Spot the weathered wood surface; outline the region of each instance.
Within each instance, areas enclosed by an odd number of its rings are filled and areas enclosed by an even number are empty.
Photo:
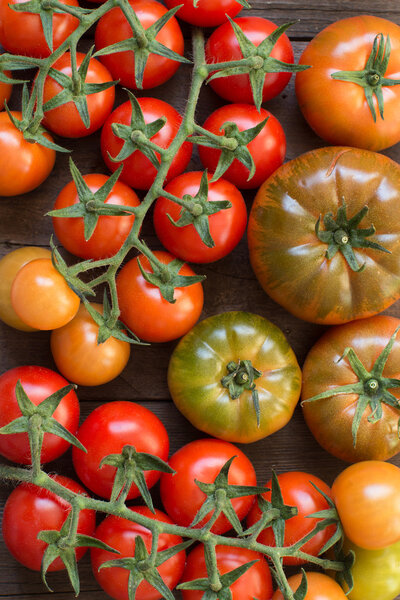
[[[249,263],[245,237],[231,255],[214,264],[194,267],[196,271],[208,275],[205,284],[205,304],[202,317],[228,310],[241,309],[261,314],[276,323],[286,333],[301,365],[308,350],[325,328],[303,322],[290,315],[266,296],[253,275]],[[118,399],[128,399],[141,402],[155,412],[165,424],[170,435],[172,452],[191,440],[202,436],[178,412],[170,400],[166,383],[166,369],[174,342],[160,345],[133,348],[129,364],[120,377],[106,385],[94,388],[79,388],[78,394],[82,402],[82,419],[100,403]],[[261,485],[269,478],[272,467],[279,472],[296,469],[314,473],[330,483],[345,465],[319,448],[306,427],[298,408],[293,419],[283,430],[257,443],[241,447],[254,463]],[[345,1],[313,0],[302,2],[295,0],[256,0],[250,13],[260,15],[280,23],[290,20],[301,19],[292,27],[291,34],[297,59],[309,39],[321,29],[339,18],[369,13],[388,18],[400,24],[400,6],[397,0],[349,0]],[[0,256],[21,245],[48,245],[52,229],[51,220],[42,216],[51,209],[57,193],[70,179],[66,155],[59,155],[52,176],[35,191],[19,198],[1,198],[0,239]],[[74,597],[64,573],[49,574],[49,583],[55,591],[52,596],[44,587],[39,576],[16,563],[0,540],[0,598],[19,600],[50,598],[54,600],[69,600]],[[45,332],[28,334],[15,331],[0,323],[1,372],[22,364],[38,364],[54,368],[49,349],[49,334]],[[265,106],[282,122],[287,138],[287,160],[324,144],[307,126],[297,106],[292,81],[281,95]],[[106,172],[99,150],[99,135],[95,134],[84,141],[67,141],[75,161],[84,172]],[[190,70],[183,65],[171,81],[146,94],[168,100],[180,111],[184,110],[185,98],[181,91],[186,89]],[[88,556],[81,561],[80,569],[82,584],[81,600],[105,600],[108,596],[100,590],[91,573]],[[200,124],[216,108],[225,103],[206,87],[202,92],[197,118]],[[50,470],[73,476],[68,454],[50,466]],[[143,236],[152,248],[161,247],[153,232],[150,215],[143,229]],[[400,162],[400,148],[395,146],[384,153]],[[0,490],[0,505],[2,509],[10,488],[4,485]],[[400,317],[400,307],[398,303],[385,312]],[[200,165],[195,153],[190,167],[197,169]],[[253,197],[252,192],[245,194],[249,208]],[[125,100],[123,92],[119,92],[117,104]],[[400,466],[400,458],[392,460]],[[186,49],[190,55],[189,41]]]

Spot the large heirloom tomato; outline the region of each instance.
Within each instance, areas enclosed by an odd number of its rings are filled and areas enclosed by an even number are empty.
[[[294,353],[281,330],[263,317],[245,312],[227,312],[207,318],[199,323],[181,340],[171,356],[168,372],[168,383],[171,395],[177,407],[195,427],[213,436],[234,442],[247,443],[261,439],[283,427],[290,420],[300,395],[301,373]]]
[[[362,460],[386,460],[400,451],[400,441],[398,433],[398,426],[400,415],[399,391],[400,381],[400,340],[395,337],[400,320],[392,317],[379,315],[365,320],[360,320],[329,329],[311,349],[304,363],[303,372],[302,406],[305,419],[315,438],[327,451],[341,459],[351,462]],[[323,398],[306,401],[321,394]]]
[[[306,572],[307,582],[307,592],[304,600],[347,600],[347,597],[339,585],[335,581],[325,574],[317,572]],[[300,585],[302,580],[302,574],[296,574],[288,578],[289,587],[294,591],[296,591]],[[281,591],[277,590],[271,600],[284,600],[284,597]],[[380,597],[379,595],[379,600],[384,600]]]
[[[382,150],[400,141],[400,116],[398,108],[400,100],[400,27],[393,22],[371,15],[360,15],[332,23],[315,37],[306,48],[299,62],[311,66],[308,70],[298,73],[296,77],[296,92],[300,108],[309,124],[317,134],[329,143],[361,147],[373,150]]]
[[[400,198],[400,166],[385,156],[364,150],[339,147],[328,147],[308,152],[285,164],[264,183],[256,196],[249,219],[248,238],[251,263],[257,277],[265,291],[276,301],[296,316],[307,321],[329,324],[337,324],[374,315],[389,306],[400,297],[400,222],[397,217]]]

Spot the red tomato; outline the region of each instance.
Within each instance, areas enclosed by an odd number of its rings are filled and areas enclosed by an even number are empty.
[[[330,506],[323,496],[311,484],[315,485],[330,498],[331,494],[330,488],[320,478],[307,473],[294,471],[280,474],[278,478],[281,489],[283,500],[286,505],[298,507],[298,514],[285,522],[285,533],[284,546],[289,546],[295,543],[312,531],[320,520],[316,518],[308,518],[308,515],[321,510],[327,510]],[[319,552],[335,531],[335,527],[327,527],[302,546],[301,550],[316,557]],[[257,539],[261,543],[270,546],[275,546],[275,540],[272,527],[268,527],[261,532]],[[262,514],[256,501],[247,518],[247,523],[249,527],[259,520]],[[305,563],[306,561],[298,558],[290,557],[284,557],[283,564],[289,565],[296,565]],[[271,491],[262,495],[267,500],[271,501]],[[271,490],[271,480],[265,485]]]
[[[101,151],[105,162],[110,171],[115,171],[121,164],[125,165],[119,178],[132,187],[138,189],[149,189],[154,181],[157,171],[148,158],[141,151],[136,151],[122,162],[113,162],[109,157],[108,152],[113,159],[118,155],[123,145],[123,140],[114,135],[112,128],[112,123],[120,123],[130,126],[132,114],[131,103],[127,101],[116,108],[107,119],[103,127],[101,137]],[[162,117],[166,117],[166,123],[155,135],[151,137],[151,141],[162,148],[167,148],[174,138],[182,122],[182,118],[172,106],[161,100],[147,97],[138,98],[146,125]],[[189,142],[185,142],[175,155],[167,175],[166,182],[185,170],[191,158],[192,146]]]
[[[151,549],[152,537],[150,530],[129,520],[114,516],[109,516],[101,522],[96,531],[96,537],[121,553],[117,555],[107,551],[95,548],[91,549],[91,556],[93,572],[97,580],[106,593],[116,600],[128,600],[128,585],[129,571],[118,567],[99,569],[103,562],[133,556],[135,549],[135,537],[141,536],[149,553]],[[184,570],[186,554],[183,550],[161,564],[158,571],[167,586],[172,590],[178,583]],[[135,595],[135,600],[158,600],[162,595],[147,582],[140,582]],[[130,507],[133,512],[164,523],[173,523],[162,511],[156,509],[155,515],[146,507],[140,506]],[[165,533],[161,533],[158,539],[157,551],[162,551],[183,542],[179,536]]]
[[[242,59],[243,55],[232,25],[228,22],[223,24],[211,34],[206,45],[206,60],[209,64]],[[217,94],[224,98],[233,102],[240,102],[253,103],[253,95],[248,74],[213,79],[209,84]],[[233,21],[241,28],[245,35],[257,48],[278,26],[271,21],[260,17],[239,17]],[[263,89],[263,101],[267,101],[276,96],[285,88],[291,77],[291,73],[284,72],[266,74]],[[287,35],[283,34],[279,38],[270,54],[272,58],[288,63],[293,63],[294,57],[292,46]]]
[[[146,281],[141,273],[136,257],[127,263],[118,274],[116,279],[121,321],[142,340],[152,342],[166,342],[180,337],[189,331],[199,319],[203,305],[203,289],[200,281],[187,287],[176,288],[174,292],[175,303],[170,303],[162,297],[159,288]],[[166,252],[156,251],[155,255],[162,263],[168,264],[175,258]],[[187,265],[183,265],[178,274],[185,276],[193,276],[194,272]],[[152,269],[146,257],[140,255],[140,261],[144,270],[151,273]]]
[[[268,111],[262,108],[259,113],[254,105],[244,104],[233,104],[224,106],[215,111],[208,117],[203,126],[214,134],[223,136],[222,126],[227,122],[234,122],[238,127],[240,132],[254,127],[267,117],[270,117],[261,132],[247,146],[255,164],[256,170],[252,178],[248,182],[249,170],[235,158],[233,162],[223,175],[224,178],[231,182],[239,188],[248,189],[259,187],[283,162],[286,150],[286,140],[284,132],[278,120]],[[221,150],[199,145],[199,153],[202,163],[209,171],[215,172],[221,152]]]
[[[18,405],[15,394],[15,386],[19,380],[23,388],[30,399],[36,406],[46,398],[68,384],[66,380],[56,372],[44,367],[36,366],[22,366],[7,371],[0,376],[0,428],[22,415]],[[0,435],[0,454],[13,461],[23,464],[31,464],[31,456],[29,442],[27,433]],[[78,398],[74,391],[70,391],[61,401],[52,416],[75,436],[78,428],[80,411]],[[56,459],[68,449],[70,443],[55,435],[46,432],[44,435],[40,462],[45,463]]]
[[[115,96],[114,85],[102,91],[86,96],[88,111],[90,119],[90,127],[86,128],[76,107],[72,101],[46,112],[43,121],[43,125],[58,135],[71,138],[82,137],[92,133],[101,127],[113,108]],[[85,81],[89,84],[99,84],[112,81],[112,77],[106,67],[94,58],[91,57]],[[55,96],[62,92],[64,88],[49,75],[45,79],[43,97],[44,104]],[[70,77],[72,73],[70,52],[64,54],[53,64],[53,68]],[[77,66],[80,66],[86,54],[77,52]]]
[[[345,600],[348,598],[340,586],[330,577],[324,574],[317,572],[306,572],[307,582],[307,592],[304,600]],[[292,590],[296,591],[300,584],[302,579],[302,574],[297,574],[288,578],[288,582]],[[273,596],[273,600],[284,600],[284,597],[278,589]]]
[[[6,112],[0,112],[0,196],[13,196],[23,194],[36,188],[46,179],[52,170],[55,162],[55,151],[37,143],[30,143],[24,139],[23,133],[14,126]],[[21,113],[13,110],[12,114],[16,119],[21,120]],[[48,139],[52,140],[49,133],[44,134]]]
[[[218,569],[221,575],[233,570],[253,560],[258,560],[249,569],[230,586],[233,600],[270,600],[273,592],[271,575],[267,562],[263,556],[251,550],[227,546],[216,546],[216,553]],[[205,560],[203,545],[198,545],[195,549],[190,552],[182,581],[183,582],[207,577],[207,570]],[[203,591],[188,590],[182,590],[182,596],[183,600],[201,600],[204,593]]]
[[[40,58],[49,56],[51,52],[48,46],[44,36],[42,24],[39,15],[27,12],[17,12],[9,8],[9,4],[19,4],[27,0],[0,0],[0,44],[8,51],[14,54],[20,54]],[[62,43],[79,25],[79,20],[75,17],[66,13],[55,13],[52,18],[53,36],[53,50],[59,47]],[[79,5],[77,0],[59,0],[63,4],[76,7]]]
[[[84,259],[92,259],[96,260],[112,256],[116,254],[126,239],[133,225],[134,215],[114,216],[100,215],[95,229],[89,240],[85,242],[84,231],[84,222],[81,217],[75,218],[53,217],[53,225],[55,233],[63,246],[71,253]],[[141,203],[135,192],[122,182],[117,181],[114,185],[112,190],[105,200],[105,204],[111,204],[121,206],[137,206]],[[79,200],[75,184],[72,180],[62,189],[55,202],[54,209],[60,209],[77,204]],[[82,177],[93,194],[100,189],[109,178],[102,174],[89,174]]]
[[[252,463],[240,449],[231,443],[212,438],[205,438],[188,443],[177,451],[169,460],[169,465],[177,472],[173,475],[162,473],[160,489],[162,503],[166,511],[175,523],[184,526],[189,526],[206,498],[206,494],[202,492],[195,482],[195,480],[206,483],[213,483],[224,464],[233,456],[235,457],[229,470],[228,483],[235,485],[256,486],[256,475]],[[246,516],[254,502],[254,494],[233,499],[232,505],[240,520]],[[210,530],[217,534],[221,534],[231,529],[231,525],[224,515],[220,515]],[[195,527],[202,527],[209,519],[205,518]]]
[[[46,542],[36,539],[41,530],[60,530],[71,509],[71,505],[60,497],[49,491],[32,484],[23,483],[14,489],[8,498],[4,508],[2,527],[3,538],[8,549],[15,558],[23,565],[35,571],[40,571],[42,559],[47,546]],[[95,528],[95,511],[87,509],[80,511],[77,530],[78,534],[93,536]],[[59,475],[50,475],[54,480],[68,489],[76,493],[87,495],[84,489],[75,481],[67,477]],[[64,563],[57,557],[49,567],[48,571],[57,571],[65,569]],[[80,547],[75,550],[77,561],[83,556],[87,548]]]
[[[95,37],[96,50],[98,50],[121,41],[132,37],[132,30],[120,8],[114,8],[103,16],[99,21],[96,28]],[[127,88],[137,89],[135,81],[135,63],[133,50],[101,56],[101,60],[113,75],[114,79],[119,79],[119,83]],[[163,83],[172,77],[179,67],[180,63],[172,59],[151,53],[147,60],[143,78],[143,89],[153,88]],[[161,3],[151,0],[130,0],[130,4],[135,11],[137,17],[144,28],[148,29],[168,11]],[[173,16],[162,28],[156,37],[156,41],[169,49],[182,56],[184,52],[184,39],[179,24]]]
[[[198,0],[196,7],[193,0],[166,0],[166,6],[170,9],[180,5],[184,5],[177,11],[177,16],[183,20],[197,26],[212,27],[219,25],[227,20],[226,14],[234,18],[242,9],[242,5],[235,0]]]
[[[81,480],[91,491],[104,498],[110,497],[116,471],[116,468],[109,465],[100,466],[101,459],[110,454],[119,454],[126,444],[133,445],[138,452],[146,452],[157,456],[167,462],[169,450],[169,439],[166,429],[157,416],[143,406],[132,402],[122,401],[116,401],[99,406],[88,416],[79,429],[77,436],[87,450],[87,454],[77,448],[72,456],[75,470]],[[158,480],[161,473],[157,471],[145,471],[144,475],[148,488],[152,487]],[[128,499],[137,498],[140,494],[138,488],[133,483],[128,494]]]
[[[168,218],[168,214],[177,222],[183,207],[162,196],[157,200],[154,211],[154,226],[158,237],[162,243],[171,253],[185,261],[199,263],[206,263],[216,261],[230,253],[239,242],[245,230],[247,219],[247,211],[243,197],[237,188],[229,182],[221,178],[217,181],[209,184],[207,200],[214,202],[229,200],[232,204],[231,208],[222,210],[209,218],[210,233],[215,245],[211,249],[203,242],[192,224],[182,227],[175,227]],[[167,192],[181,198],[188,194],[194,197],[199,190],[202,172],[189,172],[181,175],[170,182],[165,188]],[[208,175],[209,181],[212,176]]]

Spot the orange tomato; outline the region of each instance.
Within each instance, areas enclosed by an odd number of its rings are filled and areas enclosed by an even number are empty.
[[[347,600],[347,597],[341,587],[332,579],[328,576],[318,572],[306,572],[308,586],[307,593],[304,600]],[[296,591],[300,584],[302,578],[302,574],[297,574],[288,578],[288,582],[292,590]],[[272,600],[285,600],[283,595],[278,589],[273,595]]]

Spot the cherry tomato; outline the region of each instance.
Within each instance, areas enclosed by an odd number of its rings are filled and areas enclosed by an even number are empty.
[[[258,560],[249,569],[230,586],[232,600],[270,600],[272,595],[272,580],[268,564],[263,556],[251,550],[221,545],[216,547],[216,554],[218,571],[222,575],[251,561]],[[189,553],[187,563],[183,577],[182,582],[190,581],[195,579],[207,577],[207,569],[206,565],[203,545],[199,545]],[[204,591],[187,590],[182,590],[182,596],[183,600],[201,600]]]
[[[92,259],[96,260],[109,257],[116,254],[126,239],[133,225],[134,215],[114,216],[100,215],[95,230],[87,242],[84,235],[84,223],[82,218],[53,217],[53,225],[55,233],[62,244],[69,252],[84,259]],[[114,185],[112,190],[105,200],[105,204],[111,204],[119,206],[137,206],[141,203],[135,192],[122,182],[117,181]],[[72,180],[62,189],[55,202],[54,209],[61,209],[78,203],[79,199],[75,184]],[[89,174],[82,177],[93,194],[102,187],[109,178],[102,174]]]
[[[327,575],[317,572],[306,572],[307,582],[308,586],[306,595],[304,600],[346,600],[347,597],[339,585]],[[303,576],[299,573],[288,578],[288,582],[292,590],[296,591],[300,584]],[[284,600],[284,597],[278,589],[273,596],[271,600]]]
[[[87,386],[100,385],[112,380],[120,374],[127,364],[130,354],[130,343],[111,337],[99,345],[97,339],[99,328],[85,307],[81,305],[75,317],[64,326],[53,331],[51,335],[51,353],[59,371],[70,380],[78,384]],[[94,309],[102,313],[102,304],[92,303]]]
[[[132,108],[129,100],[116,108],[107,119],[103,127],[101,137],[101,151],[105,162],[110,171],[115,171],[120,164],[124,164],[120,179],[135,189],[149,189],[153,182],[157,171],[148,158],[141,151],[136,151],[127,158],[121,162],[113,162],[109,157],[115,158],[123,146],[124,141],[113,134],[112,129],[112,123],[120,123],[130,126],[132,114]],[[162,148],[167,148],[174,138],[182,122],[182,118],[172,106],[161,100],[147,97],[137,98],[146,124],[153,122],[162,117],[166,117],[166,123],[155,135],[151,137],[151,141]],[[189,142],[185,142],[177,152],[168,171],[166,182],[184,171],[191,158],[192,146]]]
[[[152,534],[149,529],[123,518],[110,515],[100,523],[96,530],[96,537],[119,551],[118,555],[101,549],[93,548],[91,554],[93,572],[99,584],[114,600],[128,600],[128,586],[129,570],[116,567],[99,569],[102,563],[106,561],[135,556],[135,537],[140,536],[143,540],[147,550],[151,552]],[[157,569],[165,584],[172,590],[178,583],[184,570],[186,556],[184,549],[161,564]],[[140,582],[135,595],[135,600],[158,600],[162,595],[147,582]],[[173,523],[162,511],[156,509],[155,515],[146,507],[140,506],[130,507],[133,512],[164,523]],[[165,533],[161,533],[158,539],[157,551],[162,551],[183,542],[179,536]]]
[[[157,456],[167,462],[169,450],[169,439],[166,429],[157,416],[143,406],[132,402],[122,401],[115,401],[100,406],[90,413],[79,429],[77,436],[88,452],[86,453],[76,448],[77,452],[73,452],[73,461],[75,470],[82,482],[92,491],[102,497],[109,498],[113,486],[116,468],[109,465],[100,466],[101,459],[110,454],[119,454],[126,444],[134,446],[137,452],[146,452]],[[144,475],[148,488],[152,487],[158,480],[160,476],[160,471],[144,471]],[[140,494],[136,485],[132,484],[127,499],[137,498]]]
[[[23,266],[32,260],[39,258],[51,259],[51,252],[47,249],[34,246],[28,246],[15,249],[4,256],[0,259],[0,319],[8,325],[17,329],[24,331],[32,331],[36,330],[23,322],[18,316],[12,306],[11,299],[11,287],[17,273]]]
[[[0,0],[0,43],[8,52],[41,58],[48,57],[51,52],[46,42],[40,17],[38,14],[26,12],[17,12],[9,8],[9,4],[18,5],[26,0]],[[52,18],[53,36],[53,50],[59,47],[62,43],[79,25],[79,20],[75,17],[66,13],[55,13]],[[62,4],[75,7],[79,6],[78,0],[59,0]]]
[[[242,5],[235,0],[198,0],[195,6],[193,0],[166,0],[166,6],[170,9],[180,5],[184,5],[177,11],[177,16],[183,20],[197,26],[206,27],[214,27],[223,23],[227,20],[227,15],[234,17],[241,11]]]
[[[120,8],[114,8],[103,16],[98,22],[95,34],[95,42],[97,50],[132,37],[132,30]],[[172,77],[179,67],[180,63],[170,58],[151,53],[148,57],[144,71],[143,80],[143,89],[153,88],[163,83]],[[101,60],[113,75],[114,79],[119,79],[120,84],[129,88],[136,89],[135,76],[135,63],[133,50],[101,56]],[[130,0],[131,5],[144,29],[148,29],[168,11],[161,3],[152,0]],[[156,41],[169,49],[182,56],[184,52],[184,39],[179,24],[173,16],[161,29],[156,37]]]
[[[400,468],[390,463],[378,461],[365,461],[351,465],[341,472],[335,480],[332,487],[332,494],[344,531],[349,540],[362,548],[373,550],[380,549],[400,541]]]
[[[22,483],[13,490],[8,498],[4,508],[2,527],[3,538],[8,549],[15,558],[23,565],[35,571],[40,571],[42,559],[47,546],[45,542],[36,538],[41,530],[60,530],[71,509],[71,505],[59,496],[45,489],[32,484]],[[87,509],[80,511],[77,530],[78,534],[93,536],[95,528],[95,511]],[[67,477],[55,474],[51,476],[57,483],[74,492],[83,495],[87,495],[85,491],[78,483]],[[60,558],[56,558],[49,567],[48,571],[57,571],[65,569],[65,565]],[[88,548],[78,547],[75,552],[78,561]]]
[[[247,219],[247,211],[243,197],[237,188],[229,182],[221,178],[217,181],[209,184],[207,200],[213,202],[228,200],[233,205],[229,208],[222,210],[209,217],[210,234],[214,242],[214,247],[208,247],[201,239],[195,228],[192,224],[179,228],[173,225],[167,216],[172,217],[174,221],[178,221],[182,208],[174,202],[164,197],[160,197],[156,203],[154,211],[154,224],[157,235],[162,243],[171,253],[185,261],[199,263],[206,263],[218,260],[230,253],[239,242],[245,230]],[[202,172],[189,172],[181,175],[170,182],[165,188],[167,192],[181,198],[187,194],[194,197],[200,188]],[[212,176],[208,175],[209,181]]]
[[[206,483],[213,483],[220,470],[231,457],[236,456],[229,469],[228,484],[252,486],[256,486],[256,475],[253,465],[243,452],[236,446],[228,442],[211,438],[205,438],[188,443],[177,451],[169,460],[169,465],[177,472],[173,475],[162,473],[160,488],[161,498],[164,508],[175,523],[184,526],[189,526],[206,498],[206,494],[202,492],[195,482],[195,480]],[[230,501],[240,521],[246,516],[254,502],[254,495],[238,497]],[[231,529],[232,526],[224,515],[220,515],[210,530],[217,534],[221,534]],[[196,527],[201,527],[210,519],[205,517]]]
[[[206,59],[209,64],[242,59],[243,55],[232,25],[228,22],[223,24],[211,34],[206,45]],[[244,74],[214,79],[209,84],[217,94],[226,99],[235,102],[253,103],[253,96],[248,73]],[[234,20],[248,38],[257,48],[278,26],[270,20],[259,17],[240,17]],[[266,74],[263,87],[263,101],[267,101],[281,93],[288,83],[292,73],[284,72]],[[287,35],[283,34],[279,38],[270,54],[272,58],[288,63],[293,63],[294,57],[292,46]]]
[[[39,258],[26,263],[17,273],[11,286],[11,298],[12,306],[18,316],[29,326],[43,330],[55,329],[64,325],[72,319],[78,310],[80,302],[78,295],[69,287],[65,279],[54,267],[51,259],[45,258]]]
[[[233,104],[223,106],[212,113],[206,120],[203,126],[214,134],[223,135],[222,126],[227,122],[236,123],[240,132],[254,127],[267,117],[269,117],[267,122],[259,134],[247,146],[255,164],[256,170],[252,178],[248,182],[249,170],[235,158],[233,162],[223,175],[224,178],[231,182],[239,188],[248,189],[259,187],[283,162],[286,150],[286,140],[284,132],[278,120],[268,111],[262,108],[259,113],[254,105],[244,104]],[[199,153],[202,163],[209,171],[215,172],[221,152],[221,150],[199,145]]]
[[[43,121],[43,125],[50,130],[58,135],[71,138],[82,137],[89,135],[101,127],[113,108],[115,96],[115,88],[111,86],[105,90],[86,96],[87,107],[91,125],[87,129],[75,105],[72,101],[46,112]],[[112,81],[112,77],[106,67],[94,58],[91,57],[85,81],[89,84],[100,84]],[[45,80],[43,94],[44,103],[48,102],[55,96],[61,93],[64,88],[52,78],[50,73]],[[53,64],[53,68],[71,78],[72,73],[70,52],[64,54]],[[77,51],[77,67],[79,68],[86,54]]]
[[[297,507],[299,513],[285,522],[285,533],[284,546],[289,546],[297,542],[312,531],[321,519],[315,518],[309,518],[308,515],[323,510],[329,509],[329,505],[321,493],[316,490],[313,484],[330,497],[331,493],[330,489],[322,480],[315,476],[304,472],[293,471],[280,474],[278,477],[284,504]],[[300,548],[304,552],[316,556],[335,531],[335,527],[329,527],[318,533]],[[272,527],[268,527],[261,532],[257,539],[261,543],[270,546],[275,546],[275,539]],[[262,514],[257,502],[253,506],[247,518],[247,523],[249,527],[259,520]],[[307,561],[293,557],[283,557],[283,564],[289,565],[302,564]],[[271,491],[262,495],[267,500],[271,501]],[[271,480],[265,486],[271,490]]]
[[[37,143],[31,143],[25,140],[22,133],[12,123],[7,113],[3,110],[0,114],[0,196],[13,196],[23,194],[36,188],[46,179],[52,170],[55,162],[55,151]],[[21,119],[21,113],[17,111],[12,111],[12,115],[17,119]],[[45,133],[46,138],[52,140],[50,134]]]
[[[66,380],[56,372],[44,367],[36,366],[21,366],[7,371],[0,376],[0,428],[21,416],[21,411],[18,405],[15,393],[16,384],[19,380],[22,386],[32,403],[36,406],[49,396],[68,384]],[[31,455],[28,437],[27,433],[0,435],[0,454],[12,461],[22,464],[31,464]],[[78,398],[74,391],[70,391],[62,400],[53,414],[53,418],[60,423],[74,435],[78,430],[80,410]],[[41,462],[46,463],[58,458],[68,449],[70,444],[65,440],[53,434],[45,433],[41,453]]]

